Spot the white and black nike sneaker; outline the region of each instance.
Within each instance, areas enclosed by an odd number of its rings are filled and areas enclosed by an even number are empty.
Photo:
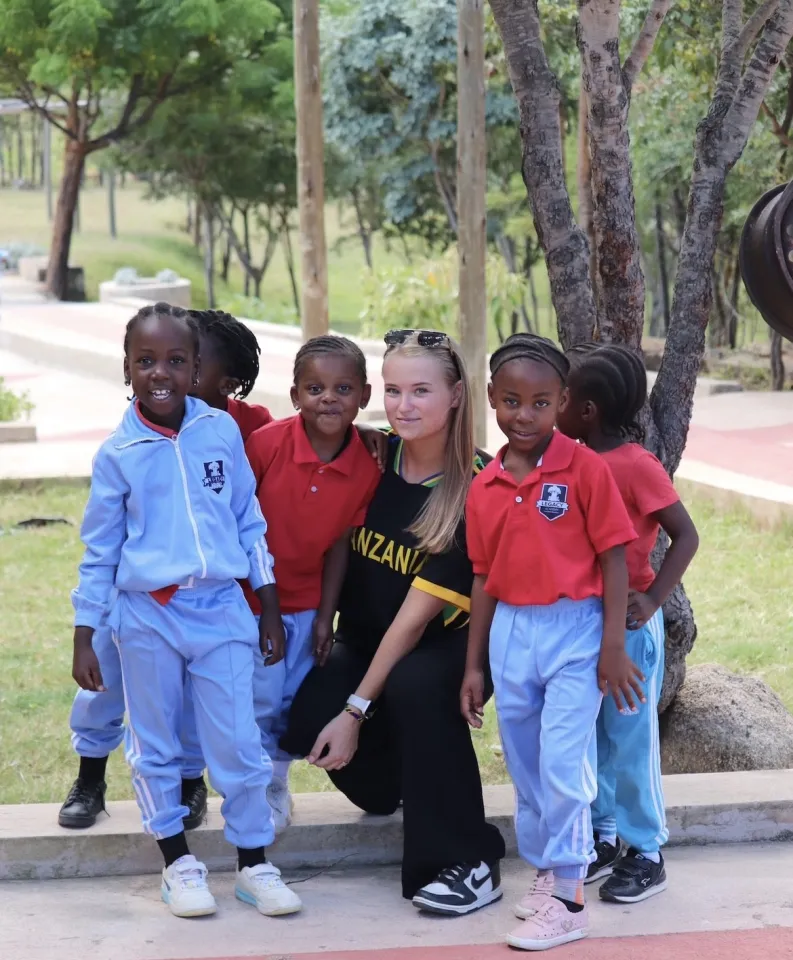
[[[642,856],[640,852],[632,848],[619,861],[615,866],[612,874],[599,889],[600,898],[606,901],[618,903],[635,903],[643,901],[668,889],[663,857],[656,863]]]
[[[621,845],[618,839],[617,845],[602,840],[595,833],[595,850],[596,858],[594,862],[589,865],[584,884],[590,884],[611,875],[620,857]]]
[[[463,915],[476,910],[501,898],[500,871],[498,862],[491,867],[483,862],[476,865],[465,863],[455,865],[442,871],[433,882],[420,889],[411,902],[419,909],[441,914]]]

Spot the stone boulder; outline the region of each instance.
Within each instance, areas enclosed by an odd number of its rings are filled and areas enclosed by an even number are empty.
[[[675,774],[793,768],[793,718],[773,691],[758,678],[737,675],[718,665],[709,664],[689,668],[684,683],[670,707],[661,718],[661,753],[663,774]]]

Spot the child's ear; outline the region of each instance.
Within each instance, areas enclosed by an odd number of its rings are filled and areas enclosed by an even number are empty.
[[[290,390],[290,398],[292,402],[293,406],[296,411],[299,411],[300,407],[297,388],[293,385]]]
[[[131,381],[131,377],[129,363],[128,359],[125,355],[123,362],[123,366],[124,380],[126,386],[130,385]]]
[[[224,377],[219,381],[218,389],[220,394],[225,397],[233,396],[241,387],[241,380],[231,377]]]
[[[590,400],[586,400],[582,405],[580,413],[582,420],[589,422],[595,418],[597,414],[597,406]]]
[[[200,354],[197,354],[195,359],[192,379],[193,385],[197,385],[199,381],[200,375]]]
[[[496,409],[496,403],[494,398],[493,385],[492,383],[487,383],[487,395],[490,406],[492,409]]]
[[[570,398],[569,388],[565,387],[561,391],[558,409],[558,413],[564,412],[568,405]]]
[[[460,405],[462,394],[462,382],[458,381],[453,388],[452,404],[451,405],[452,408],[458,408]]]
[[[361,409],[365,409],[368,405],[370,401],[371,397],[371,391],[372,389],[371,384],[366,384],[364,385],[361,396],[361,400],[359,405]]]

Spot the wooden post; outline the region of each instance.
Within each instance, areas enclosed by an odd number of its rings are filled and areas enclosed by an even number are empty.
[[[52,171],[52,152],[51,148],[52,142],[52,132],[50,123],[46,118],[42,118],[44,143],[44,185],[46,194],[47,214],[48,221],[52,223],[53,217],[53,194]]]
[[[115,170],[111,168],[107,173],[108,204],[109,226],[109,230],[111,238],[117,238],[117,225],[115,195]]]
[[[320,74],[319,20],[319,0],[294,0],[294,59],[297,138],[299,241],[301,260],[301,321],[304,340],[328,332],[328,301],[327,258],[324,219],[324,172],[323,119]]]
[[[458,0],[458,83],[457,192],[459,275],[459,321],[462,350],[471,376],[475,441],[480,447],[486,444],[487,406],[486,396],[487,306],[485,267],[486,257],[486,150],[485,115],[484,0]]]

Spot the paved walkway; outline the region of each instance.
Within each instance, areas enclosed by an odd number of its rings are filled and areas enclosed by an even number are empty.
[[[28,391],[36,407],[34,415],[40,442],[33,444],[4,444],[0,456],[0,479],[58,476],[88,476],[94,450],[118,423],[126,402],[121,373],[123,329],[134,308],[128,305],[48,303],[20,279],[6,276],[0,280],[0,339],[18,344],[17,353],[0,347],[0,374],[13,389]],[[793,505],[793,393],[745,392],[710,395],[705,387],[697,392],[691,429],[679,477],[739,492],[743,497]],[[292,363],[298,342],[295,332],[254,324],[262,350],[262,373],[251,400],[267,403],[278,417],[292,412],[288,397]],[[382,408],[382,381],[377,347],[367,349],[369,373],[373,388],[372,412]],[[488,450],[495,451],[503,440],[492,415],[488,425]],[[118,363],[118,382],[112,382],[112,365]]]
[[[220,873],[210,879],[220,909],[215,917],[192,921],[174,919],[160,901],[157,877],[8,883],[0,885],[4,921],[0,928],[0,957],[7,960],[222,960],[237,958],[363,960],[504,960],[513,955],[500,939],[515,923],[510,907],[525,892],[530,871],[518,861],[506,861],[503,874],[504,901],[465,918],[450,919],[421,914],[399,897],[398,870],[389,868],[329,871],[313,877],[292,876],[306,907],[300,916],[268,920],[234,899],[232,876]],[[553,960],[771,960],[793,956],[793,904],[785,878],[793,875],[793,844],[670,848],[667,860],[670,883],[667,893],[633,907],[613,906],[591,897],[592,939],[552,951]]]

